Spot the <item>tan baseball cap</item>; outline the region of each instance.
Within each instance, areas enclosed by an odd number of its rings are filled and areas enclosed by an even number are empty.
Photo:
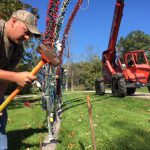
[[[41,35],[40,31],[37,29],[37,25],[36,22],[37,24],[37,19],[33,14],[28,11],[24,10],[19,10],[17,11],[12,14],[12,18],[15,18],[23,22],[24,22],[27,27],[29,31],[37,37],[40,37]]]

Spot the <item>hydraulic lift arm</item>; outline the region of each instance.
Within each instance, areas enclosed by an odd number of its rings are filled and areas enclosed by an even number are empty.
[[[106,59],[107,56],[107,60],[111,63],[115,57],[115,48],[118,35],[120,25],[122,16],[123,15],[124,1],[125,0],[118,0],[116,1],[116,5],[115,7],[113,19],[111,29],[109,40],[108,49],[106,51],[105,50],[103,54]]]

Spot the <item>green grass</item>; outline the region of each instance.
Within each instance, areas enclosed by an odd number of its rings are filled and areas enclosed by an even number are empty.
[[[93,93],[76,93],[70,92],[70,94],[64,94],[63,100],[64,104],[63,105],[63,109],[61,127],[58,140],[59,142],[57,145],[57,150],[65,150],[70,149],[77,150],[92,149],[91,144],[92,146],[91,134],[88,111],[86,100],[86,95],[90,95],[92,104],[92,109],[94,126],[96,139],[97,150],[150,150],[150,141],[149,143],[150,135],[150,100],[140,99],[133,97],[117,98],[113,97],[109,94],[102,96],[98,96]]]
[[[7,126],[8,140],[8,144],[9,150],[24,150],[28,148],[30,148],[30,150],[39,150],[40,144],[45,137],[47,130],[45,126],[45,119],[46,119],[45,115],[45,111],[42,110],[40,103],[40,98],[38,97],[31,97],[27,98],[20,98],[10,103],[8,110],[8,122]],[[25,101],[29,101],[31,102],[33,107],[32,108],[26,107],[24,106],[24,102],[27,102]]]
[[[69,149],[78,150],[92,150],[91,130],[90,129],[88,110],[86,100],[86,96],[90,95],[91,99],[93,119],[97,146],[97,150],[150,150],[150,141],[149,143],[150,135],[150,100],[144,99],[139,99],[135,97],[116,98],[108,94],[101,96],[96,95],[93,93],[86,93],[79,91],[80,92],[69,92],[63,95],[63,109],[61,126],[58,139],[57,150],[71,150]],[[31,97],[27,98],[20,98],[14,101],[9,105],[8,112],[9,114],[7,127],[8,137],[9,150],[26,150],[28,147],[31,150],[39,150],[40,145],[40,141],[44,139],[47,132],[46,126],[46,122],[45,111],[42,111],[39,97]],[[33,108],[24,107],[23,103],[30,100],[32,103]]]
[[[142,88],[137,88],[136,91],[137,92],[149,93],[148,88],[146,87],[140,87]]]

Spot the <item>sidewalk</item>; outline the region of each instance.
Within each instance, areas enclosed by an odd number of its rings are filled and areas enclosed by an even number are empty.
[[[55,150],[56,149],[56,145],[58,142],[57,137],[58,139],[59,128],[60,130],[61,119],[58,119],[55,127],[56,127],[55,133],[54,134],[55,140],[51,141],[51,143],[47,143],[48,139],[48,134],[46,137],[43,143],[42,144],[42,150]]]
[[[47,142],[49,141],[49,139],[48,135],[46,136],[42,144],[42,150],[55,150],[56,148],[56,144],[59,142],[57,140],[60,127],[61,121],[61,119],[58,119],[56,124],[55,127],[56,127],[55,132],[53,136],[54,136],[55,140],[51,141],[51,143]],[[18,95],[13,99],[26,98],[40,98],[41,96],[40,95],[32,94],[28,94],[24,95]]]

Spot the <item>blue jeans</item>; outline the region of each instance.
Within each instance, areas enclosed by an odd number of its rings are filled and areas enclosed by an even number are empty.
[[[7,137],[5,127],[6,129],[7,119],[7,111],[5,108],[2,113],[2,116],[0,116],[0,150],[7,150],[8,149],[7,144]],[[4,99],[0,99],[0,104],[3,104],[1,103],[5,100]]]

